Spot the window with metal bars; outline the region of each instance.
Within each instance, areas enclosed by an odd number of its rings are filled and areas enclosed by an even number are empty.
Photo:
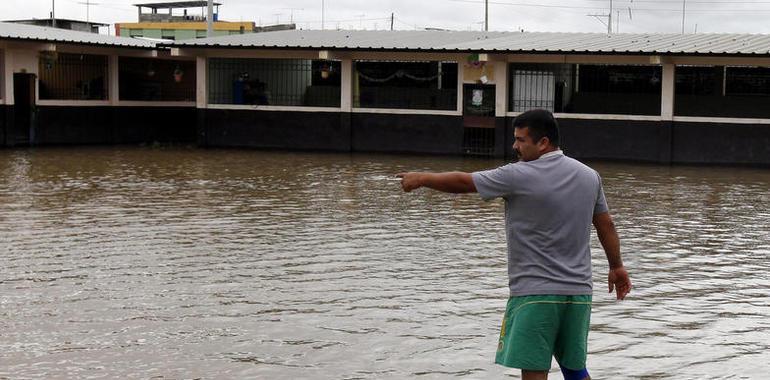
[[[340,107],[341,66],[339,61],[291,59],[212,58],[209,62],[208,90],[209,103],[218,104],[268,105],[289,106]]]
[[[169,60],[129,57],[119,57],[119,100],[146,101],[195,101],[196,79],[195,61]]]
[[[758,67],[704,66],[677,66],[675,70],[675,89],[674,114],[680,116],[755,118],[770,118],[770,68]]]
[[[354,65],[353,90],[353,106],[363,108],[415,109],[438,110],[457,110],[457,88],[458,66],[456,62],[436,62],[356,61]]]
[[[537,64],[511,63],[509,69],[509,107],[512,112],[521,112],[536,108],[546,109],[558,113],[613,114],[644,115],[660,115],[662,70],[660,66],[640,65],[598,65],[576,64]]]
[[[466,155],[491,156],[494,154],[495,142],[495,128],[463,128],[463,153]]]
[[[107,100],[108,60],[107,56],[101,55],[77,54],[50,52],[41,52],[39,60],[39,99],[52,100]]]

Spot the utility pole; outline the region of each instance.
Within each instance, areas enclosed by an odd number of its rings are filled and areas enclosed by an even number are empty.
[[[322,0],[322,6],[321,25],[321,29],[324,30],[325,22],[325,2],[326,1]]]
[[[52,9],[51,13],[52,25],[53,28],[56,28],[55,10],[55,0],[52,0]]]
[[[394,25],[394,14],[392,11],[391,15],[390,26],[390,30],[393,31]]]
[[[682,30],[681,33],[684,34],[685,32],[685,24],[686,6],[686,0],[683,0],[682,15],[682,27],[681,25]]]
[[[207,36],[208,38],[213,37],[213,0],[208,0],[207,3]]]
[[[488,0],[485,0],[485,24],[484,22],[485,27],[485,31],[488,31]]]

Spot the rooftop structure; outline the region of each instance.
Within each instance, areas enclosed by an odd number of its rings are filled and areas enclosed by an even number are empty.
[[[197,22],[206,21],[206,13],[207,1],[176,1],[178,2],[150,3],[134,4],[138,9],[138,18],[139,22]],[[215,7],[213,17],[213,21],[218,21],[219,7],[221,3],[213,3]],[[201,8],[200,14],[192,15],[188,15],[188,9],[193,8]],[[175,9],[182,9],[184,13],[175,15],[173,14]],[[143,13],[144,8],[150,9],[150,13]]]
[[[139,11],[138,22],[134,23],[115,23],[116,35],[154,39],[175,40],[181,40],[201,38],[207,37],[207,18],[206,13],[207,1],[179,1],[178,2],[150,3],[135,4]],[[267,31],[295,29],[295,24],[287,24],[256,27],[255,22],[228,22],[219,20],[219,3],[212,3],[216,6],[213,16],[213,33],[214,37]],[[143,13],[144,9],[149,9],[150,13]],[[174,11],[182,8],[182,13]],[[195,14],[187,11],[194,9]]]

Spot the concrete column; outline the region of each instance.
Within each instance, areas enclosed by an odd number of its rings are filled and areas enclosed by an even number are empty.
[[[464,72],[463,68],[464,62],[462,59],[457,61],[457,66],[458,64],[457,70],[458,74],[457,79],[457,106],[456,110],[461,113],[463,109],[463,88]]]
[[[670,63],[664,63],[662,66],[662,73],[661,116],[663,120],[673,120],[674,112],[675,82],[675,65]]]
[[[204,147],[208,146],[208,128],[207,121],[208,91],[208,58],[204,56],[197,56],[196,59],[196,140],[198,147]]]
[[[13,56],[10,50],[6,49],[2,51],[3,58],[2,56],[2,76],[3,74],[2,83],[2,97],[6,105],[14,105],[13,72],[14,63],[13,60]]]
[[[116,106],[119,101],[119,57],[114,54],[109,56],[108,69],[108,98],[112,106]]]
[[[341,112],[351,112],[353,99],[352,89],[353,79],[353,63],[352,59],[346,58],[341,60],[341,97],[340,102]]]
[[[495,97],[496,101],[495,108],[495,117],[505,117],[506,115],[508,103],[508,64],[505,60],[494,62],[494,72],[496,92]]]
[[[196,59],[196,108],[207,108],[208,102],[208,88],[207,84],[208,64],[208,58],[197,56]]]

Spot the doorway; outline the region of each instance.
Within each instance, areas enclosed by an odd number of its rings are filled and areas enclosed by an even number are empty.
[[[23,73],[14,73],[13,77],[14,89],[14,99],[13,114],[14,122],[7,136],[7,144],[11,146],[30,146],[35,140],[34,132],[35,116],[35,101],[36,97],[35,88],[35,74]]]
[[[496,89],[494,85],[474,84],[465,84],[463,87],[463,153],[467,155],[473,155],[490,156],[494,155],[495,145],[495,127],[496,123],[495,114],[495,102]]]

